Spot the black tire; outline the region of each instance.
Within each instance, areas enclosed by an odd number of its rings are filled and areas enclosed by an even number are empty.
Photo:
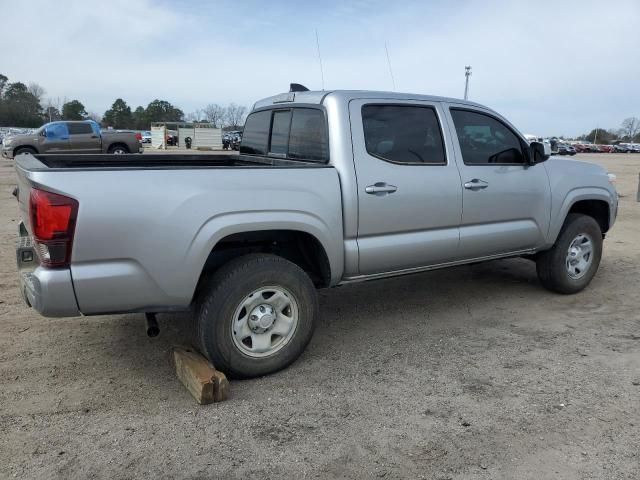
[[[267,254],[250,254],[233,259],[219,269],[208,282],[196,303],[195,319],[197,343],[203,354],[212,362],[215,367],[233,378],[250,378],[266,375],[280,370],[288,366],[300,356],[311,339],[319,313],[317,292],[308,275],[297,265],[281,257]],[[246,297],[260,288],[274,285],[285,288],[294,298],[298,309],[298,321],[292,335],[280,349],[268,356],[256,358],[241,351],[234,341],[233,332],[234,315]]]
[[[109,147],[108,152],[110,154],[125,154],[130,153],[128,149],[125,145],[117,144]]]
[[[18,156],[19,155],[28,153],[31,154],[36,154],[37,152],[34,148],[30,147],[18,147],[14,152],[14,157]]]
[[[582,290],[589,284],[596,273],[601,259],[603,240],[602,233],[599,225],[594,218],[586,215],[573,213],[568,215],[555,243],[552,248],[546,251],[539,253],[536,259],[537,274],[543,286],[549,290],[564,294],[573,294]],[[573,241],[580,234],[588,236],[592,243],[592,257],[588,268],[582,272],[580,278],[572,278],[567,267],[567,258],[569,249]]]

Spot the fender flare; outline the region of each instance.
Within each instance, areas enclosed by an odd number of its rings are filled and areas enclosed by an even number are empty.
[[[610,216],[612,215],[613,201],[610,193],[605,187],[579,187],[569,191],[564,198],[557,215],[551,221],[548,238],[549,245],[552,245],[556,240],[567,216],[572,206],[576,203],[583,200],[598,200],[606,202],[609,207]]]
[[[336,243],[336,234],[341,236],[342,232],[332,232],[328,225],[320,218],[310,213],[291,210],[257,211],[228,212],[209,218],[196,233],[185,254],[184,261],[188,266],[188,271],[197,272],[192,279],[192,284],[188,288],[195,290],[201,272],[209,255],[216,245],[224,238],[230,235],[255,231],[278,230],[287,230],[303,232],[312,236],[320,243],[326,254],[331,270],[331,285],[338,283],[342,275],[342,270],[344,262],[344,252],[340,243]]]

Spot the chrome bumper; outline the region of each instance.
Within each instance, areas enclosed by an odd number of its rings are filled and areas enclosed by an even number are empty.
[[[50,269],[41,267],[38,263],[31,237],[24,235],[26,231],[21,222],[20,229],[21,236],[16,247],[17,262],[21,283],[21,292],[26,303],[42,315],[46,317],[67,317],[80,315],[73,287],[70,269]]]

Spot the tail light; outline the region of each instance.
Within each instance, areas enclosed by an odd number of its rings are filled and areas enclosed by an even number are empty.
[[[142,141],[142,134],[140,132],[136,132],[135,135],[136,139],[140,142]]]
[[[35,243],[35,249],[39,257],[41,265],[47,267],[67,267],[70,263],[73,239],[79,204],[76,200],[59,194],[36,189],[31,189],[29,208],[31,228]]]

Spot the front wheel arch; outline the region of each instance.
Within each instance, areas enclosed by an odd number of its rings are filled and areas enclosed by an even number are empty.
[[[13,156],[19,155],[19,154],[27,152],[33,154],[38,154],[38,150],[34,147],[29,145],[20,145],[22,146],[15,147],[13,150]]]

